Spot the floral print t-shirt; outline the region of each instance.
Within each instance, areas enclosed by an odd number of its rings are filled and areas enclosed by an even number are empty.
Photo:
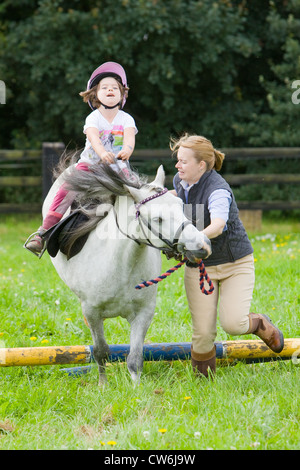
[[[121,149],[123,145],[124,129],[134,127],[136,133],[138,132],[134,120],[131,115],[123,111],[119,110],[111,124],[102,115],[98,109],[96,109],[87,116],[83,130],[86,135],[86,128],[93,127],[99,129],[99,136],[102,144],[107,151],[113,152],[116,156]],[[100,158],[94,150],[88,138],[86,138],[85,147],[80,156],[79,162],[96,163],[100,161]]]

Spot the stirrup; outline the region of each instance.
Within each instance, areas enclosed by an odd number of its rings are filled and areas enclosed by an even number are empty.
[[[44,242],[44,246],[41,251],[40,253],[35,252],[27,248],[27,244],[37,235],[41,236],[39,231],[36,232],[32,233],[27,239],[24,244],[23,247],[27,249],[29,252],[33,254],[39,258],[41,258],[47,248],[47,244],[45,240]]]

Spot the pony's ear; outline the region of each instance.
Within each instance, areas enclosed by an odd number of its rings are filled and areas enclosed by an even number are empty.
[[[130,186],[124,185],[124,186],[133,198],[135,202],[138,202],[142,200],[146,197],[149,196],[149,190],[156,189],[164,189],[165,175],[165,173],[162,165],[161,164],[159,168],[158,168],[156,176],[154,181],[146,184],[144,190],[143,188],[139,189]]]
[[[159,188],[163,189],[164,188],[165,178],[165,174],[164,170],[163,165],[160,165],[157,171],[157,173],[154,181],[150,183],[149,182],[149,186],[156,187],[154,188]]]
[[[144,197],[143,198],[143,194],[141,194],[141,189],[138,189],[130,186],[124,185],[124,186],[127,190],[134,200],[136,202],[137,202],[141,201]]]

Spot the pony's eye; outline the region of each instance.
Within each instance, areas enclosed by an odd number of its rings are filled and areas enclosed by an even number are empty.
[[[161,217],[156,217],[152,219],[154,220],[154,221],[160,225],[162,224],[163,220]]]

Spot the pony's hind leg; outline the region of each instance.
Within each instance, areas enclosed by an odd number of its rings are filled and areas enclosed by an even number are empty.
[[[96,362],[98,366],[99,374],[99,386],[104,385],[107,381],[105,370],[105,364],[107,361],[109,354],[109,347],[105,340],[104,333],[103,319],[101,317],[99,313],[99,309],[94,308],[90,306],[82,304],[83,314],[90,329],[93,341],[93,354]]]

